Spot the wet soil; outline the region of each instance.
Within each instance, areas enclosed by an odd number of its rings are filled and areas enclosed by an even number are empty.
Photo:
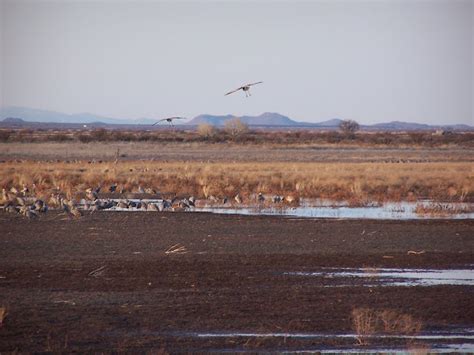
[[[103,212],[72,219],[54,211],[33,221],[0,212],[0,304],[7,307],[8,314],[0,328],[0,351],[158,351],[171,352],[210,351],[319,349],[354,345],[354,339],[206,338],[190,336],[188,332],[312,332],[335,333],[353,332],[351,313],[354,308],[387,309],[406,314],[421,322],[425,331],[457,327],[474,327],[474,286],[388,287],[328,287],[313,278],[296,278],[283,273],[290,271],[311,271],[320,267],[472,268],[474,261],[474,220],[414,221],[326,220],[265,216],[216,215],[205,213],[141,213]],[[179,253],[165,253],[176,244],[183,247]],[[397,340],[389,345],[408,346],[405,340]],[[425,251],[417,255],[407,251]]]

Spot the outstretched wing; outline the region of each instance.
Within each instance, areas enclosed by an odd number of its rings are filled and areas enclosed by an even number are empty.
[[[251,86],[256,85],[262,83],[263,83],[263,81],[259,81],[259,82],[252,83],[245,85],[247,86]]]
[[[226,96],[233,93],[238,91],[242,89],[244,87],[240,87],[236,89],[225,94],[225,96]]]
[[[177,117],[172,117],[164,118],[159,120],[153,124],[151,125],[153,126],[161,122],[166,121],[178,119],[187,119],[184,117],[175,116]]]
[[[156,122],[153,124],[151,125],[153,126],[159,123],[168,120],[165,118],[163,119],[161,119]]]

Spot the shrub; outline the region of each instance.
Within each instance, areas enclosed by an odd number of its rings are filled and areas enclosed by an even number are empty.
[[[217,131],[215,127],[209,124],[201,124],[197,127],[197,131],[199,136],[204,138],[207,139],[214,137],[217,133]]]
[[[92,139],[92,140],[99,141],[104,141],[108,140],[109,135],[106,129],[102,128],[98,129],[92,130],[90,134]]]
[[[87,134],[83,133],[78,136],[79,141],[83,143],[88,143],[92,141],[93,140],[91,136]]]
[[[340,123],[339,128],[344,134],[348,135],[352,135],[357,131],[361,128],[360,127],[358,123],[356,121],[352,120],[345,120]]]
[[[379,333],[403,335],[413,335],[419,333],[422,328],[422,323],[414,319],[411,315],[403,314],[390,310],[386,310],[378,311],[366,308],[357,308],[352,311],[352,316],[353,326],[356,333],[359,344],[364,345],[368,343],[368,338],[375,333]]]
[[[231,137],[235,139],[235,138],[240,137],[247,133],[249,129],[247,124],[243,123],[239,118],[232,118],[234,119],[227,120],[224,125],[224,129]]]
[[[50,135],[50,139],[48,140],[60,142],[70,141],[72,139],[69,136],[63,133],[58,133],[56,134]]]
[[[0,130],[0,141],[3,142],[7,142],[10,137],[12,133],[12,131],[8,130]]]

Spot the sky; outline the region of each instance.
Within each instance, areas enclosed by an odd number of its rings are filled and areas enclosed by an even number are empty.
[[[248,1],[186,1],[0,0],[0,106],[23,106],[69,113],[87,112],[110,117],[125,118],[181,116],[190,117],[205,113],[212,114],[256,115],[266,112],[278,112],[299,121],[318,122],[333,118],[350,119],[366,124],[398,120],[433,124],[474,123],[474,0],[394,0]],[[252,96],[247,99],[242,91],[224,97],[225,92],[254,81],[265,81],[251,89]]]

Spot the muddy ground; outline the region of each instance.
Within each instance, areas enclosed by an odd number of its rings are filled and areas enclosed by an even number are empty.
[[[450,326],[473,328],[474,322],[474,286],[392,287],[324,287],[320,280],[290,277],[282,273],[289,271],[310,271],[320,267],[382,267],[461,268],[474,264],[474,220],[414,221],[324,220],[278,217],[218,215],[203,213],[143,213],[103,212],[74,219],[52,212],[34,221],[0,212],[0,304],[7,307],[8,314],[0,331],[0,351],[141,351],[186,352],[190,351],[327,349],[353,346],[355,339],[199,338],[185,333],[196,331],[283,332],[352,332],[351,310],[365,306],[375,310],[387,309],[410,315],[422,323],[424,330],[445,329]],[[183,253],[166,253],[167,249],[179,243]],[[396,346],[412,346],[404,340],[397,340]],[[419,255],[407,254],[409,250],[425,252]]]

